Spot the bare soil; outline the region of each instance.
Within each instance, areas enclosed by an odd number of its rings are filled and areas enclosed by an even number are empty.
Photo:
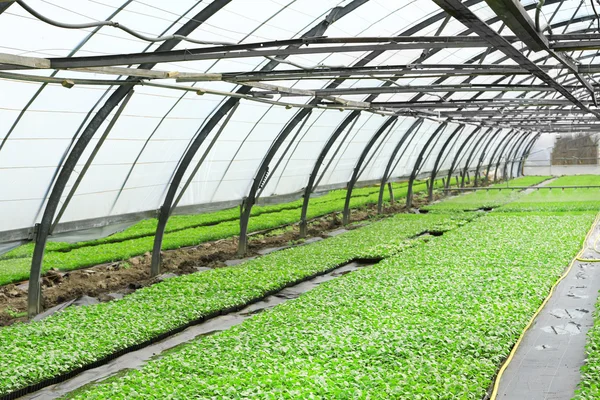
[[[42,282],[43,308],[47,309],[82,296],[90,296],[102,301],[109,301],[115,298],[132,292],[140,288],[154,284],[169,276],[193,273],[206,268],[219,268],[226,267],[225,261],[238,259],[237,252],[238,238],[234,237],[189,247],[162,252],[161,275],[152,279],[149,274],[151,257],[150,253],[127,260],[65,272],[52,270],[45,274]],[[27,291],[27,282],[0,286],[0,326],[10,325],[18,321],[26,321]],[[258,256],[261,249],[299,244],[303,242],[299,234],[298,224],[288,225],[249,235],[248,252],[245,257]],[[325,237],[326,233],[342,226],[341,213],[332,213],[308,222],[307,237]],[[364,221],[383,217],[378,215],[376,205],[351,211],[350,222]],[[404,201],[384,206],[384,216],[406,211]],[[413,206],[416,209],[428,203],[426,195],[419,193],[414,195]],[[433,200],[438,200],[442,195],[438,193]],[[348,226],[348,230],[358,226]]]

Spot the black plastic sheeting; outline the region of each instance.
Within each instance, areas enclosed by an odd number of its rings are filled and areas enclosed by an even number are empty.
[[[208,335],[228,329],[259,313],[272,308],[286,301],[296,298],[323,283],[364,267],[370,266],[380,260],[357,260],[323,273],[314,275],[255,301],[245,306],[233,308],[220,313],[216,313],[188,324],[183,327],[162,335],[156,339],[121,351],[112,356],[66,375],[32,386],[30,390],[15,392],[11,398],[16,398],[24,395],[23,399],[45,400],[58,398],[81,387],[92,383],[99,382],[125,370],[141,368],[150,360],[161,356],[162,353],[204,335]]]

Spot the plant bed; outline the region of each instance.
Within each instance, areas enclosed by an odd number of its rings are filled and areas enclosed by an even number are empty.
[[[396,216],[321,242],[276,252],[236,266],[176,277],[139,290],[121,299],[89,306],[68,308],[41,321],[14,325],[0,329],[0,393],[5,394],[63,376],[72,371],[105,359],[115,353],[146,342],[187,324],[218,312],[247,304],[289,284],[346,263],[351,260],[388,257],[412,245],[406,239],[428,230],[447,230],[466,223],[466,219],[450,216],[401,214]]]
[[[72,398],[84,399],[175,398],[363,398],[480,399],[484,397],[499,367],[530,318],[578,249],[595,215],[589,213],[556,216],[512,214],[489,214],[461,228],[404,251],[373,266],[323,284],[297,299],[276,307],[226,331],[198,339],[145,366],[73,394]]]
[[[106,263],[120,261],[143,254],[152,250],[154,238],[152,230],[152,235],[138,236],[134,235],[131,239],[114,241],[108,241],[115,235],[96,241],[90,242],[85,246],[72,248],[68,251],[49,251],[44,255],[43,274],[54,268],[61,271],[66,271]],[[235,219],[209,225],[204,225],[171,231],[165,234],[162,249],[169,250],[192,246],[207,242],[228,238],[239,235],[239,220]],[[266,212],[250,219],[248,231],[252,232],[275,228],[299,222],[300,208],[287,209],[283,207],[279,212]],[[0,286],[28,279],[31,260],[28,256],[24,257],[0,260]],[[310,207],[307,217],[311,219],[319,217],[342,210],[344,205],[344,198],[333,201],[318,201]],[[350,205],[353,209],[369,207],[377,202],[377,194],[367,194],[352,198]],[[24,253],[22,248],[30,247],[27,253],[33,250],[32,245],[27,245],[12,251]],[[402,192],[406,195],[406,188],[399,187]],[[369,189],[369,193],[373,192],[373,188],[364,188],[357,190]],[[425,184],[418,191],[425,191]],[[143,221],[140,225],[152,222]]]
[[[524,194],[517,190],[488,190],[482,189],[474,192],[469,192],[445,199],[438,203],[428,205],[424,208],[429,211],[442,212],[467,211],[486,210],[490,210],[519,199]],[[531,186],[543,182],[550,177],[531,177],[527,176],[514,179],[507,183],[498,183],[491,186],[490,187]]]

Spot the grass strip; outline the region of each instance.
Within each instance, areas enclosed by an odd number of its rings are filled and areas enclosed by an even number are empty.
[[[465,193],[457,196],[448,198],[438,203],[426,206],[422,208],[431,211],[440,211],[444,212],[463,211],[472,211],[482,209],[495,208],[518,199],[523,194],[519,191],[515,190],[492,190],[488,191],[483,189],[478,191]],[[506,183],[497,183],[489,187],[531,186],[542,182],[551,177],[544,176],[527,176],[514,179]]]
[[[381,258],[395,254],[410,244],[407,239],[425,231],[443,231],[466,223],[467,219],[453,216],[401,214],[320,242],[273,253],[236,266],[176,277],[137,291],[122,299],[90,306],[68,308],[41,321],[0,328],[0,396],[60,375],[102,359],[120,350],[145,342],[166,332],[224,309],[245,305],[287,285],[327,271],[354,259],[367,258]]]
[[[101,243],[105,239],[98,240],[98,244],[75,248],[69,251],[48,251],[44,258],[43,273],[53,268],[66,271],[111,262],[123,260],[149,252],[153,249],[154,233],[149,236],[136,237],[132,239],[106,243]],[[166,251],[216,240],[228,238],[239,235],[239,218],[213,225],[201,226],[180,230],[174,230],[165,234],[162,247]],[[263,213],[250,219],[248,229],[250,233],[299,222],[300,210],[295,208],[273,212]],[[0,285],[28,279],[31,262],[31,257],[0,260]],[[307,218],[316,218],[334,212],[341,211],[344,206],[345,197],[334,201],[319,201],[309,206]],[[362,208],[377,202],[378,192],[365,195],[353,196],[350,203],[352,209]],[[395,194],[395,198],[406,197],[407,187],[398,187]],[[416,188],[416,193],[422,192],[426,190],[425,184],[421,184]],[[385,191],[386,199],[389,199],[389,193]],[[34,249],[30,244],[30,250]]]
[[[149,363],[140,370],[133,370],[72,395],[76,399],[189,398],[316,398],[339,399],[357,398],[450,399],[481,399],[487,391],[500,364],[555,281],[579,249],[581,240],[595,217],[593,213],[565,214],[559,216],[503,213],[487,215],[461,228],[404,251],[373,266],[323,284],[297,299],[278,306],[226,331],[197,339]]]
[[[157,219],[153,218],[141,221],[122,231],[104,238],[74,243],[62,242],[48,242],[46,248],[47,252],[59,251],[64,252],[79,248],[117,242],[154,235],[157,227]],[[238,207],[201,214],[172,216],[165,229],[166,233],[173,232],[196,227],[213,225],[223,222],[239,220],[239,208]],[[293,209],[300,209],[302,205],[302,199],[281,204],[252,207],[251,216],[255,217],[267,213],[271,213]],[[33,243],[29,243],[1,255],[0,260],[31,257],[33,253]],[[346,197],[346,190],[333,190],[322,196],[311,199],[311,205],[332,202],[338,202]],[[372,187],[358,188],[353,191],[353,198],[368,197],[380,189]],[[401,189],[407,186],[406,182],[392,184],[395,189]],[[417,183],[417,189],[421,191],[425,187],[425,183]],[[389,194],[386,194],[386,200],[389,200]]]
[[[596,188],[588,188],[562,189],[558,188],[556,189],[545,189],[534,191],[498,209],[498,211],[511,212],[521,211],[522,212],[538,212],[542,211],[551,212],[582,211],[600,211],[600,189]],[[592,175],[581,175],[579,176],[563,176],[546,185],[550,187],[571,186],[600,185],[600,176]]]

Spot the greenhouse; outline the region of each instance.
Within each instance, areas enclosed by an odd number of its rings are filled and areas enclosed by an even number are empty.
[[[536,399],[600,399],[600,0],[111,0],[0,0],[0,399]]]

